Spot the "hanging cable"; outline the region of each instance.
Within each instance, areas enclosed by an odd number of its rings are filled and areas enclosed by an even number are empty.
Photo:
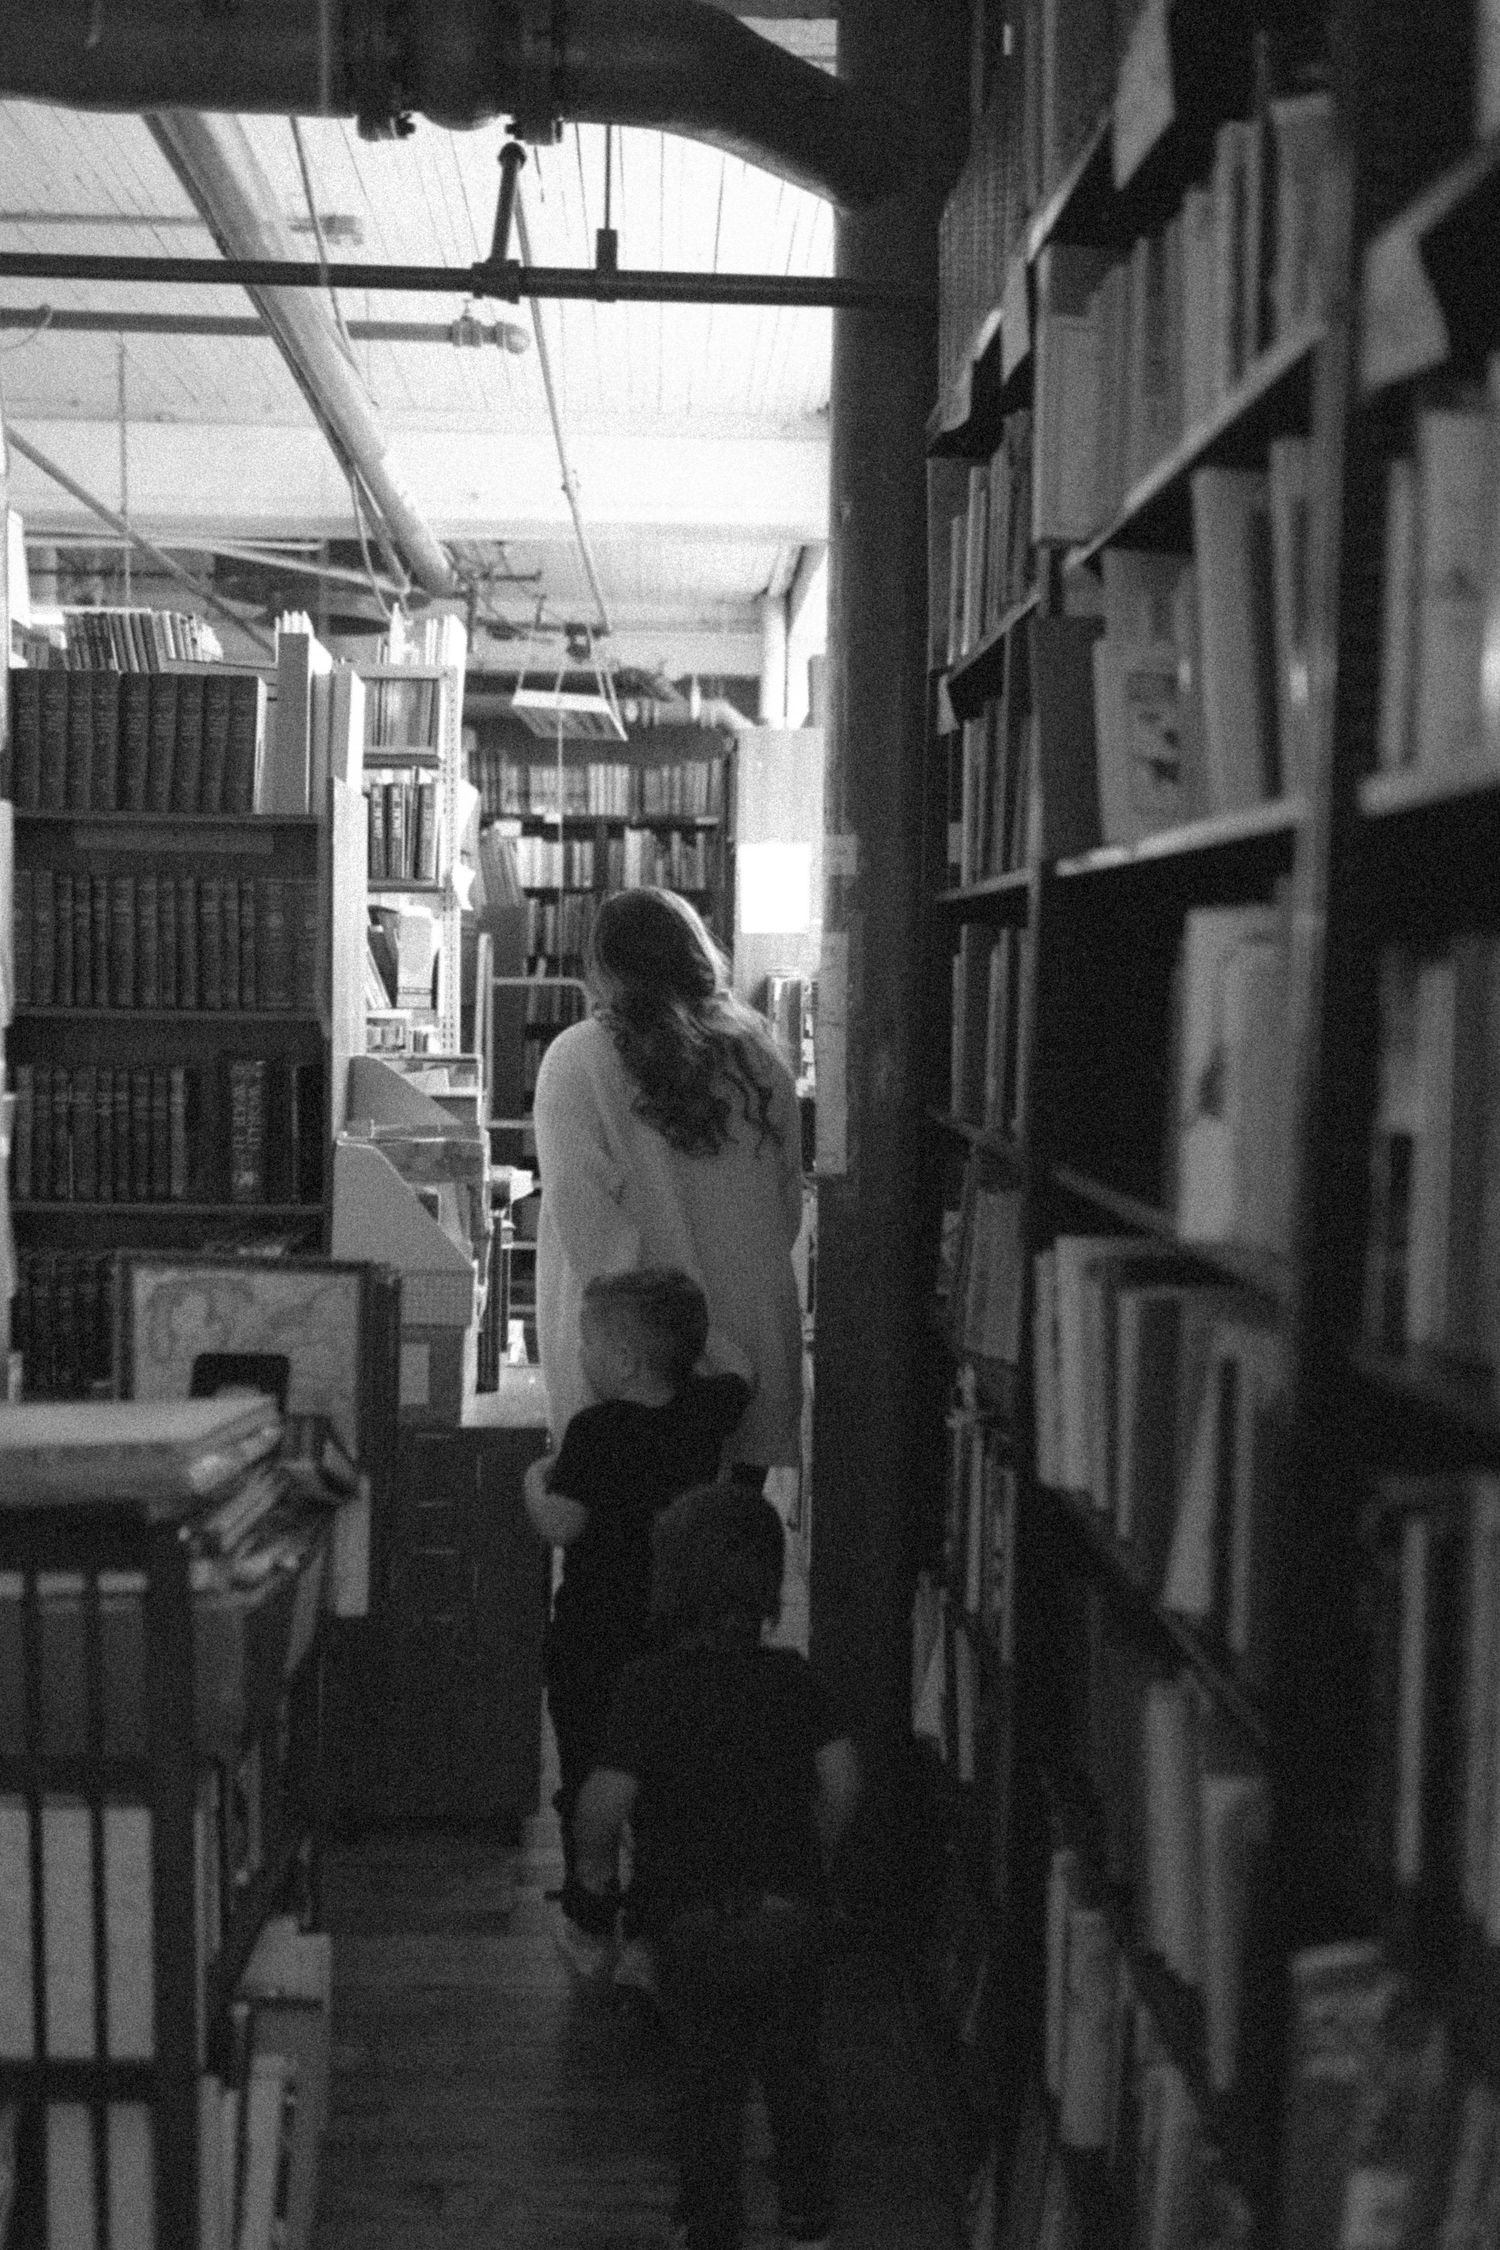
[[[128,418],[126,372],[126,347],[122,336],[117,341],[117,392],[119,459],[120,509],[121,518],[128,526],[129,518],[128,451]],[[123,567],[124,602],[127,609],[132,603],[131,550],[128,543],[124,549]]]
[[[574,474],[569,464],[540,306],[534,297],[529,303],[540,370],[561,473],[562,490],[567,501],[583,566],[598,612],[598,634],[603,637],[611,635],[612,627],[583,519]],[[529,266],[532,260],[524,203],[518,180],[515,193],[514,216],[522,263]]]
[[[351,463],[345,460],[343,464],[350,493],[352,507],[366,578],[382,617],[388,625],[394,604],[387,604],[381,584],[376,575],[371,556],[357,476]],[[401,598],[399,593],[396,598],[398,603]]]
[[[315,242],[320,273],[328,295],[334,319],[351,365],[356,364],[353,346],[337,297],[329,278],[329,264],[320,216],[316,207],[309,166],[299,119],[293,115],[289,120],[295,145],[307,208]]]

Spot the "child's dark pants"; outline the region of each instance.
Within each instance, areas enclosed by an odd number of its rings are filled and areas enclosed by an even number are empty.
[[[762,1895],[683,1912],[667,1926],[661,1945],[662,2000],[676,2043],[680,2077],[679,2216],[685,2225],[688,2250],[736,2250],[741,2241],[743,2113],[751,2075],[760,2083],[772,2127],[781,2224],[791,2238],[816,2239],[830,2226],[829,2119],[819,2048],[823,1979],[822,1947],[817,1910],[806,1901]]]

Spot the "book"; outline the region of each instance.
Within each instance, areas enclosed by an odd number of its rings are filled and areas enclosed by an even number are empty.
[[[274,1402],[259,1394],[227,1393],[215,1398],[173,1401],[25,1402],[0,1415],[0,1461],[4,1468],[7,1499],[20,1503],[105,1497],[142,1507],[153,1519],[171,1517],[200,1506],[235,1483],[278,1444],[281,1424]]]
[[[1273,622],[1278,703],[1278,725],[1283,784],[1288,793],[1304,792],[1309,786],[1309,613],[1311,578],[1310,448],[1305,438],[1274,438],[1268,449],[1268,483],[1272,553]]]
[[[145,673],[126,671],[121,677],[119,693],[120,705],[120,785],[118,801],[122,810],[143,811],[148,807],[151,752],[151,681]]]
[[[121,735],[121,675],[113,669],[103,669],[93,675],[91,695],[92,731],[90,803],[95,811],[117,810],[119,799],[119,755]]]
[[[91,804],[94,749],[93,695],[94,675],[88,671],[65,673],[67,710],[65,802],[71,809],[88,810]]]
[[[1241,1231],[1245,1209],[1244,1187],[1237,1172],[1246,1138],[1245,1116],[1261,1117],[1264,1095],[1278,1083],[1260,1068],[1265,1055],[1253,1045],[1255,1026],[1232,1004],[1239,990],[1228,974],[1236,953],[1251,946],[1281,950],[1280,920],[1275,907],[1191,907],[1183,923],[1179,1064],[1175,1113],[1177,1121],[1176,1206],[1179,1231],[1185,1240],[1234,1240]]]
[[[263,777],[267,723],[267,685],[259,673],[237,672],[230,675],[228,723],[222,801],[222,810],[231,815],[244,815],[258,809],[307,810],[307,805],[261,806],[266,787]]]
[[[177,908],[177,979],[178,1005],[185,1010],[197,1010],[202,1004],[199,970],[200,951],[199,938],[201,913],[197,877],[186,874],[176,876]]]
[[[88,1008],[95,1004],[93,979],[94,957],[92,920],[93,890],[90,876],[80,871],[73,875],[71,905],[72,933],[71,989],[73,1006]],[[107,1005],[107,988],[100,993],[99,1005]]]
[[[268,1064],[262,1059],[238,1058],[228,1062],[229,1112],[229,1200],[238,1203],[264,1202],[266,1195],[266,1116]]]
[[[158,878],[153,870],[141,871],[134,879],[135,903],[135,1003],[142,1008],[155,1009],[161,1005],[159,962]]]
[[[1272,191],[1268,200],[1272,222],[1269,289],[1271,322],[1270,343],[1280,342],[1316,321],[1323,313],[1324,180],[1332,138],[1333,102],[1327,90],[1319,89],[1271,96],[1268,105]]]
[[[1485,406],[1421,409],[1416,420],[1413,641],[1411,656],[1411,738],[1413,761],[1421,768],[1447,772],[1480,770],[1484,753],[1481,688],[1486,596],[1500,448],[1494,409]]]
[[[1200,466],[1190,477],[1198,604],[1205,747],[1211,809],[1220,813],[1274,799],[1283,792],[1276,671],[1269,481],[1262,471]]]
[[[1178,644],[1181,599],[1196,600],[1191,558],[1110,547],[1101,558],[1105,630],[1092,649],[1101,841],[1131,845],[1151,834],[1183,823],[1208,809],[1202,761],[1202,721],[1193,699],[1196,682]]]
[[[15,668],[10,671],[12,780],[16,805],[22,809],[38,809],[41,803],[42,734],[41,721],[41,672],[25,668]]]
[[[175,768],[178,723],[179,677],[175,674],[159,672],[151,676],[148,710],[146,809],[159,814],[174,810]]]
[[[1036,265],[1036,328],[1033,424],[1032,540],[1065,541],[1086,539],[1097,526],[1092,440],[1100,411],[1100,360],[1096,294],[1108,266],[1108,253],[1080,246],[1051,243],[1042,252]]]
[[[172,809],[189,813],[203,811],[203,792],[206,679],[202,673],[185,673],[176,677],[176,715],[172,788]]]
[[[73,957],[75,929],[73,900],[74,880],[69,870],[57,869],[53,879],[54,925],[53,941],[54,975],[54,995],[56,1006],[67,1008],[76,1005]]]
[[[276,719],[265,746],[262,768],[252,801],[257,811],[287,815],[306,814],[313,810],[312,683],[314,676],[331,671],[333,659],[310,630],[277,630]],[[237,697],[231,711],[230,775],[237,775],[240,762],[235,749],[235,730],[239,709]],[[236,779],[232,801],[226,809],[250,809],[238,803],[239,785]]]
[[[39,675],[40,729],[39,785],[38,806],[45,810],[63,809],[66,805],[69,752],[68,708],[68,674],[50,667]]]
[[[1396,1991],[1396,1980],[1377,1945],[1356,1941],[1304,1949],[1291,1959],[1292,2025],[1282,2156],[1283,2239],[1287,2250],[1322,2250],[1340,2238],[1346,2172],[1352,2160],[1359,2105],[1375,2074],[1379,2039]]]
[[[230,675],[215,668],[206,675],[203,685],[202,728],[199,767],[198,809],[205,813],[217,813],[232,809],[226,803],[226,789],[230,719]]]

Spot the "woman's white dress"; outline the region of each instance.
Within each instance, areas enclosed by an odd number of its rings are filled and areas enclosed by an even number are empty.
[[[711,1361],[754,1375],[757,1393],[728,1447],[729,1458],[774,1465],[799,1460],[802,1350],[801,1317],[791,1253],[802,1219],[800,1123],[793,1079],[774,1051],[764,1059],[774,1078],[770,1116],[781,1137],[760,1143],[736,1104],[730,1140],[716,1156],[683,1156],[634,1112],[635,1090],[605,1025],[593,1017],[561,1031],[542,1059],[533,1104],[542,1190],[537,1255],[538,1340],[554,1443],[575,1410],[593,1399],[579,1362],[578,1330],[582,1288],[597,1273],[652,1263],[680,1266],[702,1285],[709,1305]]]

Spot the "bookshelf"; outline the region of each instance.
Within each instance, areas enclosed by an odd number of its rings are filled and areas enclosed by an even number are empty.
[[[357,962],[350,958],[363,900],[364,813],[358,795],[323,762],[309,764],[304,636],[286,634],[270,671],[175,659],[153,672],[86,668],[81,634],[67,666],[11,669],[7,681],[15,796],[14,1014],[9,1053],[15,1108],[9,1174],[18,1259],[15,1324],[28,1396],[81,1396],[109,1377],[110,1256],[121,1248],[236,1244],[318,1251],[327,1240],[332,1139],[342,1125],[348,1056],[363,1049]]]
[[[568,981],[582,978],[585,936],[597,901],[611,890],[642,883],[676,889],[691,899],[727,951],[733,939],[733,867],[734,757],[724,737],[707,729],[664,727],[643,730],[608,758],[571,743],[560,761],[519,731],[477,739],[471,753],[471,778],[480,792],[482,822],[512,839],[525,900],[524,973],[536,989],[496,995],[497,1060],[493,1115],[515,1117],[528,1111],[541,1057],[552,1035],[584,1011],[583,993]]]
[[[941,234],[940,396],[929,425],[928,980],[932,1101],[927,1226],[942,1435],[920,1529],[912,1691],[936,1829],[933,1925],[916,1976],[974,2210],[1004,2209],[1006,2246],[1098,2239],[1309,2245],[1339,2238],[1346,2183],[1385,2164],[1410,2204],[1408,2241],[1482,2239],[1500,2118],[1494,1660],[1500,1637],[1495,1015],[1500,744],[1480,662],[1494,625],[1499,323],[1473,272],[1493,229],[1495,86],[1485,113],[1471,8],[1440,8],[1433,68],[1414,72],[1399,9],[1244,10],[1234,26],[1192,1],[1122,11],[1069,1],[981,9],[971,149]],[[1078,115],[1055,73],[1076,40],[1113,62]],[[1335,2056],[1353,2096],[1319,2092]]]
[[[248,2177],[242,2232],[232,2219],[236,2157],[267,2122],[247,2113],[239,2136],[234,2109],[248,2104],[275,2011],[251,2007],[269,1917],[285,1913],[277,1947],[283,1962],[327,1944],[302,1932],[314,1894],[321,1598],[330,1542],[326,1516],[304,1528],[299,1558],[250,1595],[208,1598],[189,1583],[196,1565],[180,1525],[139,1500],[27,1506],[6,1495],[0,1625],[8,1652],[0,1717],[0,1822],[4,1829],[6,1942],[0,1974],[0,2101],[16,2105],[16,2199],[10,2239],[50,2250],[73,2244],[181,2244],[216,2250],[257,2238]],[[327,1991],[304,2010],[295,2127],[276,2104],[270,2122],[273,2200],[277,2140],[284,2141],[283,2189],[294,2191],[305,2243],[320,2121],[315,2056],[327,2070]]]
[[[360,666],[365,692],[364,788],[367,819],[367,896],[372,921],[382,928],[381,959],[395,983],[389,1004],[410,1014],[411,1029],[437,1052],[460,1052],[462,909],[457,888],[465,638],[460,620],[448,618],[440,662],[398,661]]]

